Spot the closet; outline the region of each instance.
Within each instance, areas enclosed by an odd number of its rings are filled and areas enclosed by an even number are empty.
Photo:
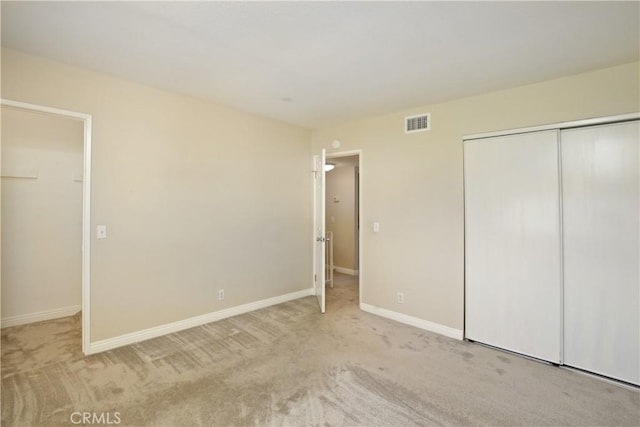
[[[464,142],[465,204],[465,338],[555,363],[570,366],[635,384],[640,384],[640,173],[640,123],[637,114],[467,137]]]

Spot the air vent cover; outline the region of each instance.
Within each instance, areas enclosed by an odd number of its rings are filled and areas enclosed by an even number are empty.
[[[431,122],[429,113],[419,115],[407,117],[405,119],[405,132],[410,133],[430,130],[430,126]]]

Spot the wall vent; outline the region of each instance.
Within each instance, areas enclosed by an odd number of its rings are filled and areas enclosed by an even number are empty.
[[[419,115],[407,117],[405,119],[405,133],[410,133],[430,130],[430,126],[431,122],[429,113]]]

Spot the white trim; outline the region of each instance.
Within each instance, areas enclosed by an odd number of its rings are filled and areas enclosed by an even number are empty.
[[[82,120],[91,119],[91,115],[62,109],[28,103],[1,98],[0,101],[0,105],[12,108],[26,110],[31,110],[53,115],[60,116]]]
[[[331,158],[331,159],[335,158],[346,157],[354,156],[358,155],[360,157],[362,156],[362,152],[361,148],[356,150],[352,150],[339,152],[335,152],[331,153],[327,152],[327,156],[326,154],[327,159]]]
[[[463,340],[463,331],[443,325],[415,317],[393,311],[367,304],[361,302],[360,307],[363,311],[399,322],[405,324],[442,335],[459,340]]]
[[[91,343],[88,354],[94,354],[172,333],[199,326],[224,319],[271,306],[308,296],[314,295],[314,288],[310,288],[270,298],[225,309],[162,325],[146,329]]]
[[[363,212],[363,193],[364,195],[363,187],[364,177],[363,160],[363,149],[357,149],[355,150],[351,150],[332,153],[327,153],[327,158],[334,158],[351,156],[356,155],[358,156],[358,166],[359,174],[358,178],[359,194],[359,201],[358,199],[359,207],[359,226],[360,224],[358,240],[358,269],[356,273],[359,277],[358,281],[359,289],[359,304],[362,308],[363,301],[364,279],[363,261],[364,257],[363,232],[363,220],[364,216]]]
[[[42,321],[60,318],[74,315],[81,311],[81,304],[72,306],[32,313],[4,318],[0,321],[0,328],[5,328],[27,324]]]
[[[91,245],[91,190],[92,174],[91,170],[92,158],[92,117],[89,115],[84,121],[84,155],[83,178],[83,198],[82,265],[82,308],[83,312],[82,321],[82,350],[84,354],[89,354],[91,343],[90,337],[91,319],[91,312],[90,283],[91,277],[90,273],[91,259],[90,255]]]
[[[39,105],[6,99],[0,99],[0,106],[39,112],[83,121],[84,125],[83,181],[83,211],[82,234],[82,310],[83,314],[82,319],[82,350],[85,355],[89,354],[90,342],[90,268],[91,220],[90,216],[91,210],[91,158],[92,136],[92,116],[88,114],[76,112]]]
[[[359,271],[342,267],[336,266],[334,264],[334,271],[340,273],[354,276],[358,276]]]
[[[468,187],[466,171],[465,141],[463,139],[462,150],[463,157],[462,160],[462,178],[463,192],[462,196],[463,206],[463,339],[466,338],[466,333],[468,329],[467,307],[469,302],[469,289],[468,291],[469,274],[467,266],[467,256],[468,252],[467,247],[468,242],[467,239],[468,221],[467,208],[467,189]]]
[[[563,122],[542,125],[529,127],[504,130],[470,135],[462,137],[464,141],[517,134],[535,132],[547,130],[564,129],[582,127],[617,122],[627,121],[640,119],[640,112],[633,113],[630,113],[604,117],[592,118]]]
[[[558,249],[559,271],[559,317],[559,347],[558,364],[562,365],[564,362],[564,345],[565,323],[564,314],[565,300],[564,295],[565,283],[564,265],[565,267],[564,232],[563,194],[562,151],[562,136],[563,134],[559,128],[556,132],[557,165],[558,171],[557,179],[558,185],[558,228],[559,244]]]

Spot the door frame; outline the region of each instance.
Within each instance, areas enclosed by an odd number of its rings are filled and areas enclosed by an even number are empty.
[[[362,310],[363,293],[364,285],[364,280],[363,261],[364,257],[363,246],[363,211],[363,178],[363,149],[352,150],[326,153],[326,159],[340,158],[341,157],[358,156],[358,168],[359,172],[358,179],[358,222],[359,226],[358,233],[358,268],[359,298],[358,304],[360,309]]]
[[[82,121],[84,126],[83,141],[83,184],[82,237],[82,259],[81,263],[82,269],[82,300],[81,304],[82,314],[82,351],[85,355],[89,354],[90,346],[90,266],[91,224],[90,218],[91,210],[91,157],[92,135],[92,116],[88,114],[7,99],[1,98],[0,106],[20,110],[36,112]]]

